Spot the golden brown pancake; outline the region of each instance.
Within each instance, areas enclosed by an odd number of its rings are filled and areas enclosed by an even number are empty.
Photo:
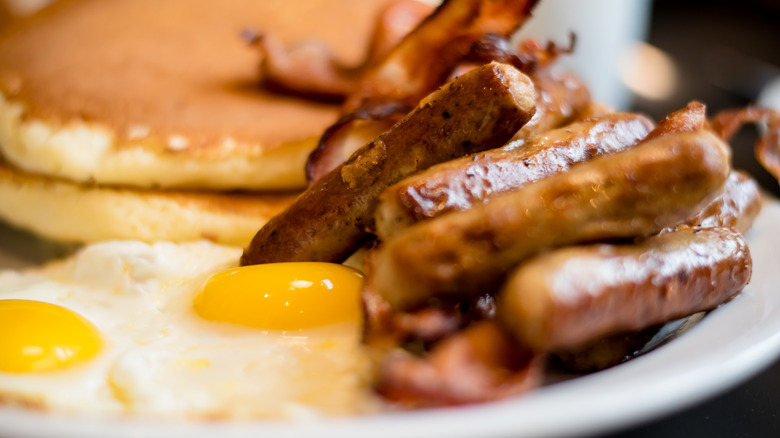
[[[208,193],[185,191],[136,189],[83,185],[60,179],[44,177],[21,171],[0,160],[0,218],[16,226],[53,240],[79,243],[115,239],[190,241],[206,239],[225,244],[244,246],[249,242],[259,228],[271,217],[286,207],[297,195],[290,193],[243,194],[239,193]]]
[[[33,172],[77,181],[152,187],[170,187],[276,189],[303,186],[303,162],[313,143],[338,114],[336,106],[272,93],[258,86],[259,55],[239,37],[244,28],[270,33],[289,45],[315,38],[325,43],[345,63],[357,63],[362,59],[376,14],[388,0],[230,0],[63,0],[3,30],[0,42],[0,152],[17,167]]]
[[[5,3],[4,2],[0,2],[0,29],[1,29],[9,24],[12,18],[12,16]]]

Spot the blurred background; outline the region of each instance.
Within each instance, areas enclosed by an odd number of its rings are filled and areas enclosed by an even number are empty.
[[[738,2],[721,0],[657,0],[653,3],[647,38],[649,47],[658,49],[657,57],[665,59],[662,63],[669,64],[670,88],[642,90],[640,86],[635,88],[631,108],[644,112],[656,118],[685,105],[688,101],[696,99],[708,104],[708,115],[723,109],[757,103],[780,110],[780,0],[743,0]],[[757,178],[764,188],[776,195],[780,195],[780,185],[754,161],[752,145],[756,135],[756,127],[746,127],[731,143],[735,151],[734,158],[735,167],[746,169]],[[777,400],[780,411],[780,395]]]
[[[560,60],[556,67],[574,70],[583,77],[590,87],[595,99],[617,108],[645,113],[657,120],[695,100],[707,103],[709,116],[725,108],[739,107],[755,103],[780,109],[780,0],[744,0],[739,2],[718,0],[543,0],[517,38],[534,37],[566,45],[569,32],[574,31],[578,37],[575,53]],[[780,185],[756,163],[752,153],[752,144],[756,134],[755,127],[747,127],[732,141],[735,152],[735,166],[747,170],[755,176],[766,190],[780,196]]]
[[[577,71],[589,85],[594,98],[618,108],[645,113],[657,121],[695,99],[705,103],[710,116],[724,109],[759,104],[780,110],[780,0],[587,0],[543,0],[518,38],[531,36],[566,44],[570,30],[576,32],[578,38],[575,54],[562,60],[560,67]],[[610,434],[608,438],[650,437],[780,437],[780,359],[766,370],[725,393],[675,414]],[[734,165],[751,173],[767,192],[780,197],[780,184],[756,162],[752,149],[759,127],[747,126],[732,139]]]
[[[646,113],[657,119],[695,99],[707,103],[709,115],[722,109],[758,103],[780,109],[780,0],[655,0],[650,6],[646,38],[647,46],[642,46],[632,55],[641,58],[636,68],[654,73],[642,87],[642,83],[632,84],[629,108]],[[611,438],[636,437],[780,437],[780,360],[765,371],[726,393],[672,416],[611,435]],[[751,149],[757,133],[756,127],[748,126],[732,140],[735,167],[748,170],[768,192],[780,197],[780,185],[755,160]],[[658,64],[654,67],[650,65],[653,58]],[[637,79],[643,72],[633,73]]]

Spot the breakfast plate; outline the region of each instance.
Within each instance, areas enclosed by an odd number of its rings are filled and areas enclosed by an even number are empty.
[[[678,338],[634,360],[605,371],[550,384],[527,395],[503,401],[473,406],[406,412],[396,412],[346,419],[307,419],[297,422],[177,422],[157,420],[102,418],[48,414],[0,406],[0,437],[131,437],[144,436],[177,437],[233,437],[256,436],[295,437],[315,435],[329,437],[407,437],[540,436],[602,433],[669,413],[713,395],[739,383],[769,364],[780,354],[780,298],[777,270],[780,264],[780,202],[771,200],[766,202],[753,227],[747,234],[754,265],[752,281],[740,296],[710,313],[702,321]],[[28,261],[13,260],[14,246],[22,242],[9,234],[0,242],[0,264],[17,267]]]

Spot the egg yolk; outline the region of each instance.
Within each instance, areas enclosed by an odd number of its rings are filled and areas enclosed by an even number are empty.
[[[364,275],[354,269],[337,264],[313,262],[290,262],[247,266],[220,272],[209,279],[195,301],[195,309],[200,316],[208,320],[227,322],[251,327],[278,330],[296,330],[355,320],[361,318],[360,291]]]
[[[49,303],[25,300],[0,300],[0,372],[36,372],[60,369],[88,359],[97,354],[102,347],[102,341],[96,328],[88,321],[81,316],[65,308]]]

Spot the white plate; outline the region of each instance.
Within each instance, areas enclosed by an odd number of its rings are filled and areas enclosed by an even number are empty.
[[[391,414],[351,419],[315,421],[294,424],[277,422],[183,423],[98,419],[86,417],[62,417],[0,407],[0,435],[10,437],[138,437],[142,436],[223,438],[252,436],[289,437],[309,436],[340,437],[496,437],[594,434],[611,430],[662,415],[698,401],[739,383],[769,364],[780,352],[780,202],[768,201],[748,236],[754,264],[753,281],[738,298],[712,312],[700,323],[679,338],[639,358],[609,370],[545,387],[527,395],[506,401],[476,406]]]

